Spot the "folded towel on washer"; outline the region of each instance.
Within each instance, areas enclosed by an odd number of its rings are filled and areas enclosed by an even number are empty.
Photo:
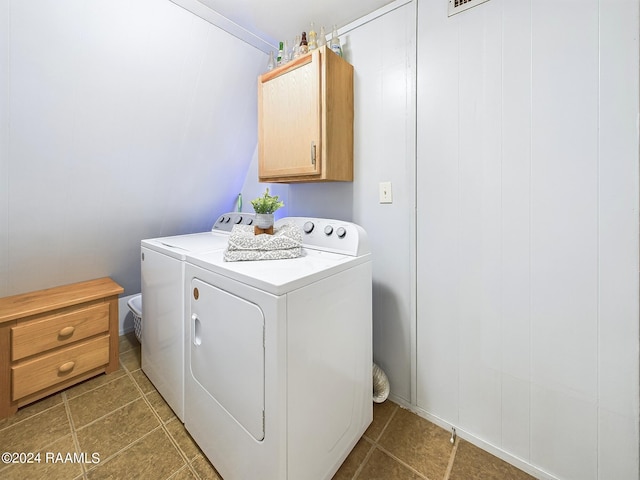
[[[287,259],[296,258],[301,256],[301,248],[293,249],[272,250],[246,250],[224,251],[224,260],[228,262],[239,261],[270,260]]]
[[[264,234],[254,235],[254,226],[244,225],[235,225],[232,229],[224,255],[224,261],[261,260],[297,258],[302,255],[301,245],[302,241],[302,234],[299,228],[294,223],[283,225],[274,229],[273,235]]]

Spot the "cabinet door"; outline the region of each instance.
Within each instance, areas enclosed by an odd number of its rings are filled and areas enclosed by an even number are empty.
[[[293,62],[290,67],[274,75],[264,74],[259,81],[259,166],[261,181],[269,178],[320,174],[321,131],[320,58],[319,52],[315,51],[312,55],[301,57],[299,62]]]

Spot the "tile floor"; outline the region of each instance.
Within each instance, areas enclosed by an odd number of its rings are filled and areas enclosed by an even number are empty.
[[[120,369],[112,374],[99,376],[20,409],[12,418],[0,420],[0,452],[40,452],[40,462],[29,464],[0,464],[0,479],[11,479],[149,479],[220,479],[219,475],[207,460],[176,417],[140,369],[140,347],[132,333],[120,338]],[[450,433],[390,402],[374,405],[374,421],[335,476],[333,480],[425,480],[521,480],[534,478],[459,438],[451,446]]]

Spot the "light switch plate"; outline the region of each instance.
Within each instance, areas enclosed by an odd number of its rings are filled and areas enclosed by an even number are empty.
[[[379,187],[379,203],[384,204],[389,204],[393,203],[392,194],[392,182],[380,182]]]

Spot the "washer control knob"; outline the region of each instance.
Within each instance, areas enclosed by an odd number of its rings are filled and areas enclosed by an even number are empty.
[[[248,225],[252,225],[253,221],[253,219],[252,218],[248,218],[246,224]]]
[[[240,224],[242,221],[242,216],[237,216],[234,221],[236,225],[237,224]]]
[[[309,221],[307,221],[303,226],[303,228],[304,232],[308,234],[312,232],[314,228],[314,226],[313,222]]]
[[[226,219],[225,215],[224,217],[223,215],[221,218],[220,216],[219,223],[224,223]]]
[[[347,232],[345,228],[343,227],[339,227],[336,232],[336,233],[339,238],[343,238],[345,237]]]
[[[328,236],[330,236],[333,232],[333,227],[331,225],[327,225],[324,229],[324,233]]]
[[[229,223],[229,222],[231,219],[231,217],[226,217],[225,222],[225,223]]]

